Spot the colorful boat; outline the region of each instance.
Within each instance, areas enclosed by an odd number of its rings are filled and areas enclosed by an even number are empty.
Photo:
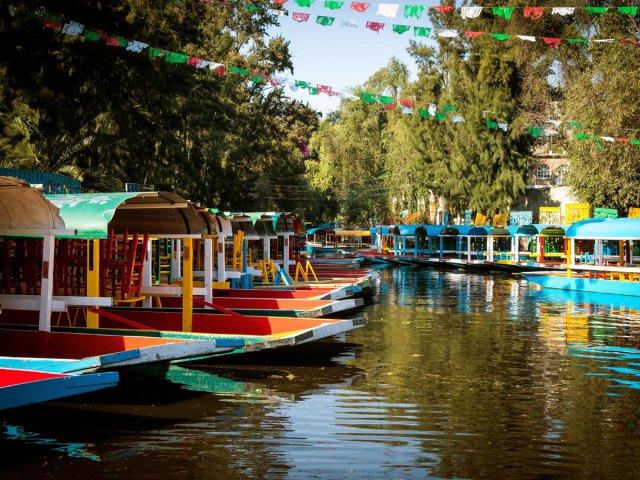
[[[615,219],[588,219],[574,223],[567,229],[566,236],[568,240],[566,272],[558,273],[526,273],[522,275],[529,280],[546,288],[619,295],[640,296],[640,266],[638,253],[633,244],[640,239],[640,218],[617,218]]]
[[[111,372],[83,375],[77,375],[63,374],[21,369],[0,368],[0,410],[10,409],[92,392],[116,386],[119,380],[118,372]]]

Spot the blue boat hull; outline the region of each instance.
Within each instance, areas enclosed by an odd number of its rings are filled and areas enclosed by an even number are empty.
[[[28,382],[0,388],[0,410],[15,408],[92,392],[116,386],[119,379],[118,372],[109,372],[83,375],[71,375]]]
[[[526,273],[522,275],[528,280],[538,284],[546,288],[605,294],[632,296],[640,296],[640,282],[583,278],[552,275],[530,275]]]

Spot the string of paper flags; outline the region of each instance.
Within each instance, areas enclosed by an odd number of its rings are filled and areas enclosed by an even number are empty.
[[[577,12],[584,11],[592,15],[601,15],[611,11],[622,15],[637,16],[639,6],[597,7],[551,7],[529,6],[520,7],[510,6],[492,6],[488,7],[470,6],[457,7],[452,5],[427,6],[418,4],[404,4],[354,1],[356,2],[347,2],[340,0],[323,0],[324,8],[332,10],[339,10],[348,5],[349,10],[361,13],[367,12],[372,5],[376,5],[376,15],[395,19],[401,6],[405,6],[402,10],[406,18],[414,17],[419,18],[427,11],[436,11],[443,14],[459,13],[463,19],[471,19],[480,17],[484,12],[488,12],[497,17],[501,17],[507,20],[511,19],[515,11],[522,10],[523,16],[533,21],[542,17],[544,13],[548,12],[553,15],[566,16],[573,15]],[[316,0],[290,0],[301,8],[310,8]],[[234,6],[240,3],[236,0],[214,2],[210,0],[203,0],[203,3],[212,4],[220,4],[226,6]],[[289,0],[271,0],[263,3],[270,3],[276,5],[285,5]],[[252,10],[260,9],[259,5],[250,4],[241,6],[245,9]]]
[[[438,122],[450,121],[454,123],[466,122],[465,118],[458,113],[458,106],[429,104],[427,108],[418,108],[415,100],[405,98],[395,99],[394,97],[365,92],[361,93],[357,96],[347,91],[334,90],[332,86],[313,83],[274,75],[270,76],[262,72],[238,67],[196,57],[151,46],[145,43],[96,29],[91,29],[76,21],[64,21],[62,17],[45,13],[34,14],[41,20],[43,27],[59,31],[66,35],[94,42],[102,41],[108,46],[123,48],[127,51],[140,54],[146,52],[150,58],[162,59],[169,63],[187,65],[197,69],[207,69],[223,77],[227,72],[241,75],[254,84],[268,84],[274,87],[287,87],[293,92],[303,89],[308,91],[311,95],[325,94],[331,97],[335,96],[380,105],[386,110],[392,111],[399,107],[403,114],[410,115],[417,111],[420,118],[432,118]],[[601,141],[612,143],[626,143],[640,146],[640,140],[617,137],[579,133],[573,133],[574,137],[579,140],[595,140],[602,150]],[[540,126],[527,128],[528,133],[534,137],[549,137],[559,134],[557,130]],[[509,131],[510,124],[487,119],[485,123],[487,129]],[[561,122],[557,120],[546,120],[557,129],[562,123],[574,129],[583,129],[582,124],[575,122]]]
[[[414,37],[428,38],[432,37],[453,38],[460,37],[477,38],[482,35],[489,36],[498,41],[514,39],[531,42],[542,41],[551,48],[558,48],[561,44],[564,38],[553,37],[539,37],[527,35],[482,32],[478,31],[463,31],[402,23],[389,23],[366,20],[343,19],[338,25],[345,28],[363,28],[378,33],[390,30],[395,34],[402,35],[408,32],[412,32]],[[325,27],[335,26],[337,17],[325,15],[316,15],[312,17],[310,13],[269,8],[267,12],[273,15],[287,18],[296,23],[307,23],[313,18],[316,24]],[[601,39],[583,38],[569,38],[564,40],[566,44],[579,45],[610,43],[618,41],[619,43],[638,46],[640,42],[636,39],[622,38],[605,38]],[[450,13],[456,10],[454,6],[442,6],[428,7],[421,5],[404,5],[403,15],[405,19],[420,19],[426,9],[432,8],[445,13]],[[509,19],[516,8],[525,8],[525,16],[535,20],[540,17],[546,7],[491,7],[494,14]],[[555,7],[550,10],[557,14],[568,15],[577,9],[582,8],[593,13],[603,14],[610,7]],[[390,18],[395,18],[401,4],[379,3],[376,14]],[[366,12],[372,4],[363,2],[351,2],[350,10],[362,13]],[[338,0],[324,0],[325,9],[338,10],[346,3]],[[478,17],[482,10],[489,7],[460,7],[464,18],[476,18],[466,9],[480,9],[475,11]],[[632,6],[628,7],[616,7],[619,12],[631,16],[635,16],[639,7]],[[316,0],[291,0],[298,5],[304,7],[310,7]],[[254,5],[242,5],[243,9],[256,10],[262,8]],[[273,4],[281,5],[289,0],[271,0]],[[231,6],[238,2],[215,2],[220,5]],[[536,16],[531,12],[535,11],[540,15]]]

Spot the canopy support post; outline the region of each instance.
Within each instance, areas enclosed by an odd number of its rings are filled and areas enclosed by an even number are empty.
[[[193,304],[193,276],[192,249],[193,241],[190,237],[183,240],[182,251],[182,257],[183,263],[182,274],[182,332],[192,332]]]
[[[43,241],[43,254],[41,278],[40,310],[39,313],[39,331],[51,331],[51,319],[53,288],[53,265],[55,250],[55,238],[51,235],[45,235]]]
[[[96,297],[100,296],[100,277],[99,273],[100,251],[99,240],[95,239],[87,240],[87,297]],[[99,328],[99,314],[89,310],[87,313],[87,328]]]

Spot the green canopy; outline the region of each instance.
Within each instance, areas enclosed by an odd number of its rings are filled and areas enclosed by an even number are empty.
[[[113,217],[118,206],[139,194],[138,192],[119,192],[115,193],[76,194],[64,195],[45,195],[45,198],[58,208],[67,228],[77,230],[77,238],[98,239],[108,237],[108,225]]]

